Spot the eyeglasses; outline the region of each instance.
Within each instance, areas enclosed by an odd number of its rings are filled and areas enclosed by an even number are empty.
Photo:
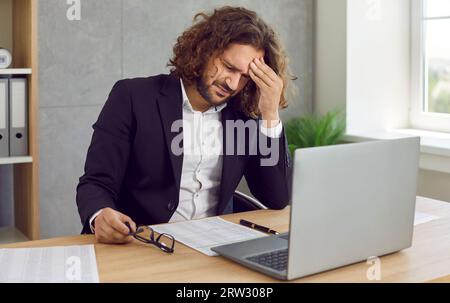
[[[147,244],[151,244],[156,246],[163,251],[167,253],[173,253],[174,251],[175,239],[172,235],[164,233],[160,234],[155,238],[155,233],[153,229],[147,226],[142,225],[137,228],[135,232],[131,232],[128,234],[132,236],[136,239],[142,242]],[[141,235],[145,231],[149,231],[149,236],[147,237]]]

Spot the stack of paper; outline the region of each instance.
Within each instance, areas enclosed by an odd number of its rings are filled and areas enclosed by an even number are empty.
[[[424,223],[437,219],[439,219],[439,217],[425,213],[415,211],[414,225],[418,225]]]
[[[0,283],[47,283],[98,283],[99,281],[94,245],[84,245],[82,246],[50,247],[44,248],[12,248],[0,249]]]

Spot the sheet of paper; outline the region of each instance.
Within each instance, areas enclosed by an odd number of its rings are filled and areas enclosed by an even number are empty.
[[[185,221],[174,223],[155,226],[150,226],[157,232],[171,234],[178,241],[209,256],[216,256],[219,255],[210,249],[213,247],[246,240],[267,236],[267,234],[222,219],[218,217],[212,217],[198,220]]]
[[[439,218],[440,217],[432,215],[425,213],[419,212],[415,212],[414,225],[416,225],[428,222]]]
[[[99,281],[94,245],[83,245],[81,246],[51,247],[37,248],[10,248],[0,249],[0,283],[98,283]]]

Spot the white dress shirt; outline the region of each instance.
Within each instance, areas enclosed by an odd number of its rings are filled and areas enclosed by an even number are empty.
[[[180,79],[182,91],[183,113],[183,163],[180,183],[179,204],[169,222],[175,222],[202,218],[216,215],[216,210],[219,198],[223,159],[222,150],[223,138],[221,118],[221,111],[228,104],[223,104],[216,107],[212,107],[205,112],[195,111],[192,107],[186,93],[183,81]],[[281,120],[275,127],[267,128],[260,124],[261,132],[265,135],[272,138],[277,138],[281,136],[282,130]],[[90,225],[93,232],[92,222],[101,211],[101,209],[90,218]]]
[[[221,114],[222,109],[226,107],[226,104],[209,108],[206,112],[195,111],[192,107],[185,90],[183,82],[181,81],[183,104],[183,163],[180,183],[179,204],[175,212],[169,222],[174,222],[201,218],[215,215],[215,211],[218,203],[222,170],[222,139],[223,135],[222,131]]]

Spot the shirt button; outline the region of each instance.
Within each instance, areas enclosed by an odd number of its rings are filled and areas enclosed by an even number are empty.
[[[175,210],[175,203],[169,202],[167,206],[168,210],[171,211]]]

